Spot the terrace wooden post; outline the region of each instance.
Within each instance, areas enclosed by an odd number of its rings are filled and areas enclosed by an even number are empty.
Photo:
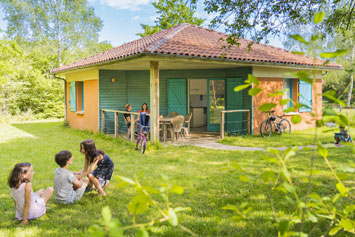
[[[250,116],[250,109],[247,113],[247,127],[248,135],[250,135],[251,124],[250,121],[251,123]]]
[[[158,141],[159,139],[159,61],[150,61],[150,105],[151,109],[150,120],[150,127],[151,137],[152,141]]]
[[[102,110],[101,113],[102,114],[101,119],[101,130],[104,134],[105,132],[105,111]]]
[[[224,111],[221,111],[221,115],[220,130],[220,134],[222,140],[224,137]]]
[[[135,123],[135,118],[134,114],[131,114],[131,120],[130,135],[130,141],[133,142],[134,140],[134,131],[135,127],[134,129]]]
[[[118,130],[119,126],[118,121],[118,112],[116,112],[114,113],[115,117],[114,119],[115,119],[114,123],[115,123],[114,127],[115,125],[115,129],[114,134],[116,138],[118,135]]]

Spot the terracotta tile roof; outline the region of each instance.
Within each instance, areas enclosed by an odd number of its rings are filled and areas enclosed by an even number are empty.
[[[240,46],[222,47],[227,45],[224,40],[228,35],[223,33],[204,28],[199,26],[184,23],[179,25],[157,33],[125,44],[100,53],[78,61],[52,70],[52,74],[78,68],[85,67],[112,61],[118,59],[141,54],[175,55],[199,58],[203,59],[208,58],[217,60],[221,60],[222,55],[225,59],[239,62],[256,63],[273,63],[289,65],[317,66],[321,66],[325,61],[318,59],[314,62],[312,57],[293,54],[289,51],[279,48],[263,44],[254,44],[251,51],[247,53],[248,40],[240,39]],[[325,67],[334,68],[341,68],[341,66],[335,63],[329,63]]]

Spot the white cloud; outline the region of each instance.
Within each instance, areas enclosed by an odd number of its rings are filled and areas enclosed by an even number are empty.
[[[129,10],[133,11],[140,10],[140,6],[146,5],[151,1],[149,0],[100,0],[100,4],[115,8],[120,10],[124,9],[125,10]]]
[[[153,16],[149,16],[149,20],[151,21],[155,21],[157,19],[158,15],[151,15]]]
[[[137,20],[141,18],[140,16],[135,16],[134,15],[133,20]]]

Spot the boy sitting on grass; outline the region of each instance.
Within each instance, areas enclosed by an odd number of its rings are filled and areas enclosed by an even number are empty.
[[[340,131],[339,133],[335,133],[334,140],[335,138],[336,142],[335,144],[340,144],[341,141],[345,142],[349,142],[352,143],[352,139],[349,133],[345,128],[344,126],[340,126]]]
[[[64,149],[55,155],[55,159],[56,163],[60,166],[55,171],[54,185],[55,195],[55,200],[59,203],[67,204],[72,203],[81,199],[83,195],[88,184],[88,178],[81,179],[77,179],[73,172],[68,170],[69,165],[73,163],[73,158],[71,152]]]

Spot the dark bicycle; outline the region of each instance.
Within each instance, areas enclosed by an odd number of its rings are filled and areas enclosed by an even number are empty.
[[[275,111],[273,110],[274,111],[269,111],[267,112],[268,116],[268,118],[261,123],[260,129],[260,133],[262,137],[272,136],[271,135],[273,131],[273,130],[278,133],[280,134],[284,133],[286,134],[290,134],[291,132],[291,125],[289,121],[281,116],[274,116]],[[273,128],[274,126],[274,130]]]
[[[149,116],[144,112],[141,112],[140,115],[139,123],[137,123],[139,127],[139,132],[136,145],[136,150],[141,150],[141,153],[144,154],[147,146],[147,133],[149,132],[150,126]]]

